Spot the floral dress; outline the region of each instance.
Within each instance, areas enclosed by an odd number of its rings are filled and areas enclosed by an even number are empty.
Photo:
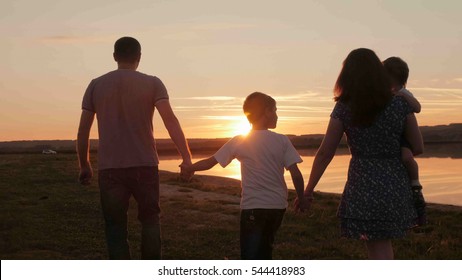
[[[330,117],[342,120],[348,144],[352,157],[350,161],[347,180],[337,214],[341,221],[342,236],[350,238],[366,240],[379,240],[403,237],[408,229],[413,226],[416,215],[412,202],[412,195],[407,172],[401,160],[401,154],[400,139],[404,132],[406,115],[413,111],[402,97],[393,97],[388,106],[377,116],[376,120],[371,126],[365,127],[353,126],[351,122],[351,112],[348,106],[338,101]]]

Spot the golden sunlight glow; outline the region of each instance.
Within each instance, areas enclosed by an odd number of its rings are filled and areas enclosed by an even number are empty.
[[[244,117],[242,118],[236,119],[234,122],[230,123],[230,127],[229,130],[233,132],[233,135],[246,135],[250,132],[251,128],[251,126],[247,119]]]
[[[241,180],[241,166],[240,162],[236,159],[235,159],[225,168],[221,168],[221,166],[219,166],[221,172],[225,172],[228,174],[223,176],[239,180]]]

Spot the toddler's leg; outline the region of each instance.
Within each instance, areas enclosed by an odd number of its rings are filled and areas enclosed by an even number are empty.
[[[419,178],[419,170],[417,162],[415,160],[411,150],[410,149],[406,147],[402,147],[401,149],[402,161],[406,168],[408,172],[411,182],[411,186],[420,185]]]

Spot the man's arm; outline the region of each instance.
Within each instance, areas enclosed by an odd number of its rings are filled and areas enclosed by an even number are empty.
[[[179,152],[182,157],[183,161],[180,167],[184,167],[188,166],[192,164],[191,157],[191,153],[189,147],[182,129],[180,124],[172,109],[168,99],[158,101],[155,105],[163,121],[164,125],[168,131],[170,137],[176,146]]]
[[[79,182],[84,185],[88,185],[93,175],[92,167],[91,166],[89,156],[89,149],[90,147],[89,142],[89,138],[90,132],[94,119],[95,113],[87,110],[82,110],[78,131],[77,140],[77,152],[80,170],[79,177]]]

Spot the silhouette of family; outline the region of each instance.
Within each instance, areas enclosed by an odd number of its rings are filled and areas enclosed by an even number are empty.
[[[209,169],[218,164],[225,168],[234,158],[241,162],[240,245],[242,259],[271,259],[274,240],[288,205],[288,190],[284,178],[284,170],[289,170],[297,195],[294,204],[295,211],[306,212],[312,206],[314,189],[334,156],[341,139],[345,134],[351,155],[347,179],[337,213],[340,222],[341,236],[365,241],[369,259],[393,259],[392,239],[404,237],[409,228],[426,224],[425,205],[415,155],[423,153],[423,142],[414,113],[420,113],[420,103],[406,88],[409,71],[407,64],[399,57],[392,57],[382,62],[372,50],[363,48],[352,50],[344,61],[334,88],[335,105],[331,114],[326,133],[314,159],[308,182],[305,188],[303,176],[297,165],[302,159],[287,136],[268,130],[276,128],[278,119],[276,101],[269,95],[259,92],[248,95],[243,104],[243,112],[253,127],[248,136],[234,136],[212,156],[193,164],[189,147],[181,126],[171,107],[166,87],[159,78],[136,71],[141,59],[141,45],[135,38],[123,37],[115,42],[113,56],[118,65],[117,69],[92,80],[84,94],[77,141],[77,151],[80,169],[79,180],[81,184],[89,184],[93,174],[89,156],[89,134],[96,115],[98,122],[99,141],[98,156],[98,180],[109,259],[131,259],[128,241],[127,214],[130,196],[134,197],[138,205],[138,218],[141,224],[141,259],[161,259],[161,242],[158,159],[154,137],[152,119],[156,108],[182,159],[180,174],[182,179],[189,180],[195,172]]]

